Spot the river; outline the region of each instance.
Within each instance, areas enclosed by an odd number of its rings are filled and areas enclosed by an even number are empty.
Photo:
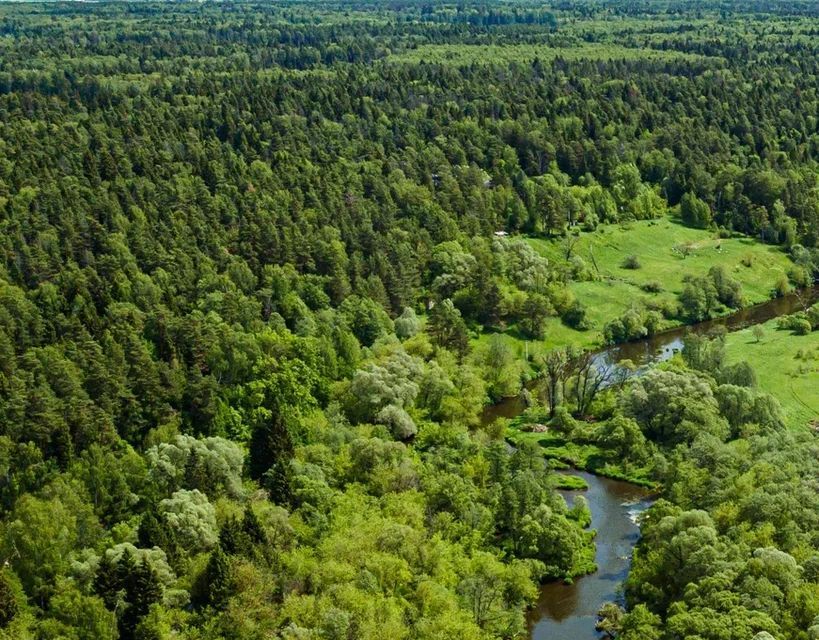
[[[639,340],[600,348],[593,353],[600,366],[607,366],[626,359],[630,360],[640,368],[668,359],[683,347],[683,338],[689,330],[699,334],[706,333],[717,327],[724,327],[730,332],[766,322],[774,318],[800,311],[819,300],[819,284],[799,291],[755,305],[744,308],[732,314],[695,324],[676,327]],[[520,395],[507,398],[485,408],[482,417],[482,423],[487,424],[500,417],[512,418],[523,412],[526,406]]]
[[[597,640],[601,635],[595,630],[596,614],[602,604],[609,601],[622,602],[621,586],[628,573],[632,550],[640,534],[634,516],[649,505],[648,490],[632,484],[595,476],[585,472],[571,471],[587,480],[590,489],[583,492],[589,503],[592,515],[592,526],[596,531],[596,561],[599,569],[593,574],[576,579],[570,586],[557,581],[543,585],[537,603],[526,616],[531,640]],[[729,331],[735,331],[801,310],[819,300],[819,285],[743,309],[733,314],[696,324],[674,328],[637,341],[607,347],[594,352],[599,366],[609,366],[628,358],[640,368],[668,359],[683,346],[683,338],[688,331],[704,334],[717,327],[724,327]],[[500,417],[514,418],[527,407],[520,396],[506,399],[484,410],[483,421],[489,423]],[[579,491],[562,492],[570,504]]]
[[[585,495],[593,516],[591,526],[598,532],[595,541],[598,570],[594,573],[577,579],[571,584],[552,582],[543,585],[537,603],[526,615],[531,640],[594,640],[600,636],[595,629],[598,608],[605,602],[623,602],[620,588],[628,573],[632,550],[639,536],[639,528],[636,523],[636,515],[649,506],[648,490],[632,484],[593,475],[585,472],[571,470],[571,474],[581,476],[589,485],[588,491],[561,491],[570,507],[575,495]]]

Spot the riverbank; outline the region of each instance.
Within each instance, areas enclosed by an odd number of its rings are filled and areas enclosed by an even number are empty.
[[[606,602],[623,602],[621,586],[630,568],[633,548],[639,538],[639,528],[636,523],[636,516],[650,505],[650,495],[647,490],[629,483],[604,478],[580,471],[571,470],[564,475],[580,479],[587,486],[585,490],[561,491],[568,504],[572,505],[576,496],[581,495],[586,499],[592,514],[591,527],[596,532],[594,561],[597,567],[595,572],[578,578],[570,583],[560,581],[550,582],[541,586],[540,595],[536,603],[526,614],[530,640],[596,640],[599,636],[595,629],[598,609]]]
[[[519,446],[526,441],[539,446],[544,457],[559,468],[570,468],[591,473],[597,476],[628,482],[649,489],[657,489],[657,483],[651,478],[649,466],[634,466],[616,455],[614,451],[606,449],[592,442],[572,441],[566,438],[556,430],[549,428],[547,416],[535,413],[522,414],[511,420],[506,429],[506,439],[514,446]],[[549,431],[532,431],[533,425],[541,425]],[[558,488],[579,488],[577,487],[564,487],[558,484]]]
[[[585,349],[604,349],[603,327],[632,307],[662,308],[675,305],[686,276],[704,277],[712,266],[721,266],[742,285],[745,309],[770,301],[772,293],[794,265],[782,249],[744,236],[722,238],[712,230],[692,229],[668,217],[655,220],[629,222],[621,225],[601,225],[595,232],[582,233],[572,240],[560,239],[527,238],[527,242],[552,264],[561,266],[570,279],[567,285],[575,297],[586,309],[587,330],[578,330],[568,327],[557,318],[549,318],[546,322],[544,340],[526,341],[513,326],[501,334],[490,332],[480,334],[473,342],[478,346],[498,334],[523,358],[527,352],[546,351],[569,345]],[[660,330],[667,331],[686,326],[683,320],[663,319]],[[625,260],[634,257],[637,268],[627,268]],[[734,310],[724,309],[720,317],[732,315]]]
[[[684,335],[690,331],[702,334],[723,326],[728,333],[728,354],[732,361],[748,360],[760,373],[764,389],[775,393],[794,420],[804,423],[813,417],[807,414],[814,409],[807,398],[817,382],[810,379],[811,362],[814,344],[811,337],[791,336],[790,332],[778,330],[775,322],[777,318],[800,311],[819,300],[819,284],[740,310],[729,315],[694,324],[677,327],[639,340],[601,348],[593,353],[600,364],[613,364],[626,359],[641,367],[668,359],[682,348]],[[519,394],[484,408],[482,422],[487,425],[499,418],[513,419],[523,413],[527,406]],[[750,328],[756,325],[764,325],[763,330],[767,337],[757,344]],[[783,349],[793,366],[782,366]],[[759,348],[749,350],[750,342]],[[733,338],[732,333],[745,331]],[[794,362],[801,358],[803,362]]]
[[[790,429],[817,429],[819,417],[819,331],[814,331],[806,335],[797,335],[789,330],[779,329],[776,319],[760,324],[761,331],[749,328],[728,334],[726,341],[726,354],[729,362],[747,361],[756,372],[759,387],[776,396],[782,407],[786,423]]]

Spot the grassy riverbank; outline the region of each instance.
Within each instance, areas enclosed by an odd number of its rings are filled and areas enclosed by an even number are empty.
[[[802,428],[815,425],[819,418],[819,330],[805,335],[795,335],[791,331],[778,329],[776,319],[759,326],[762,330],[759,340],[751,328],[727,334],[726,350],[730,362],[747,360],[756,372],[760,389],[775,396],[781,403],[788,426],[792,428]]]
[[[558,466],[567,466],[606,477],[629,482],[646,487],[653,488],[657,485],[649,476],[649,469],[645,467],[638,467],[624,463],[613,451],[605,449],[592,442],[584,441],[570,440],[550,425],[545,415],[534,413],[527,413],[510,420],[506,430],[506,439],[515,446],[527,442],[538,444],[545,458]],[[562,476],[557,488],[575,489],[586,488],[569,480],[564,481]],[[545,432],[531,431],[536,424],[547,428]]]
[[[548,350],[566,345],[588,348],[600,347],[603,343],[602,330],[606,323],[620,316],[633,305],[673,306],[684,285],[685,276],[704,276],[712,266],[720,265],[741,284],[746,306],[768,301],[777,282],[785,276],[792,263],[782,249],[761,243],[749,237],[719,238],[713,231],[687,228],[669,217],[660,220],[641,221],[620,225],[601,225],[595,232],[581,234],[570,248],[576,267],[579,257],[588,280],[572,280],[568,286],[586,309],[589,328],[583,331],[572,329],[556,318],[547,319],[544,340],[530,341],[528,346],[513,326],[502,336],[522,357],[526,351]],[[568,267],[567,255],[569,248],[566,239],[527,238],[528,242],[551,263]],[[639,268],[625,268],[624,260],[633,255]],[[683,325],[679,320],[664,320],[663,329]],[[488,341],[492,333],[484,333],[473,342],[477,344]]]

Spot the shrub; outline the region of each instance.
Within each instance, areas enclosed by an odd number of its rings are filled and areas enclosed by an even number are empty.
[[[622,267],[625,269],[635,270],[641,268],[641,264],[638,257],[632,254],[628,256],[623,260]]]
[[[586,315],[586,309],[579,301],[575,301],[564,313],[562,317],[563,322],[570,327],[579,330],[585,330],[589,328],[589,324]]]
[[[780,329],[790,330],[797,335],[807,335],[812,331],[813,327],[811,321],[806,314],[801,312],[799,313],[782,317],[777,322],[777,327]]]

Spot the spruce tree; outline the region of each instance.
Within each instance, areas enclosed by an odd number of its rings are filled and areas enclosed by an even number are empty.
[[[136,618],[140,618],[147,614],[151,605],[159,601],[162,597],[163,589],[156,572],[148,562],[147,557],[143,557],[142,561],[137,565],[132,578],[128,585],[127,596],[131,606],[130,610]]]
[[[208,478],[207,471],[200,455],[195,448],[190,451],[184,470],[186,486],[191,489],[198,489],[206,493],[210,483],[210,479]]]
[[[249,545],[246,534],[243,530],[243,526],[235,516],[230,516],[221,528],[219,534],[219,546],[223,549],[225,553],[233,555],[234,554],[244,553]]]
[[[273,419],[269,422],[256,428],[251,438],[249,471],[252,478],[260,480],[268,491],[273,502],[284,505],[289,505],[292,496],[291,487],[290,461],[294,453],[294,445],[285,419],[281,412],[277,411]]]
[[[266,543],[266,537],[265,532],[257,516],[250,505],[246,505],[242,523],[242,529],[252,544],[255,545]]]
[[[121,560],[120,566],[132,567],[125,582],[126,597],[128,605],[119,617],[120,637],[124,640],[129,640],[135,637],[135,633],[139,623],[148,612],[153,603],[160,601],[162,594],[162,587],[157,575],[145,556],[138,564],[130,552],[126,550]],[[124,564],[122,559],[127,560]]]
[[[117,564],[110,559],[108,555],[103,554],[97,569],[93,585],[93,590],[103,601],[107,609],[114,611],[119,600],[120,600],[122,585],[119,574]]]
[[[143,515],[139,525],[138,538],[139,547],[149,549],[155,547],[162,549],[165,553],[171,566],[177,569],[180,556],[180,548],[174,532],[157,513],[155,509],[151,509]]]
[[[212,553],[206,568],[207,590],[207,604],[219,609],[223,608],[226,604],[232,592],[232,582],[230,561],[227,555],[219,545]]]

